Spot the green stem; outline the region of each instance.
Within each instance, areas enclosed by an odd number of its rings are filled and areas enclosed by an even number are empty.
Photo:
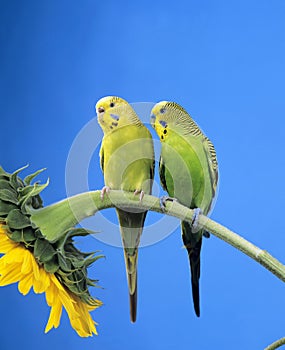
[[[282,338],[269,345],[269,346],[264,349],[266,350],[274,350],[278,348],[283,345],[285,345],[285,337],[283,338]]]
[[[149,195],[145,195],[141,203],[138,197],[132,193],[115,190],[111,190],[109,194],[104,196],[104,201],[100,197],[100,191],[93,191],[79,194],[47,207],[36,210],[31,210],[31,219],[41,230],[48,240],[53,241],[63,236],[66,230],[74,226],[83,219],[94,215],[97,211],[112,207],[131,208],[154,211],[176,217],[182,220],[191,221],[193,216],[193,210],[187,208],[176,202],[167,202],[165,211],[161,209],[159,198]],[[284,282],[285,280],[285,266],[272,256],[266,251],[261,249],[225,227],[217,223],[205,216],[201,215],[199,217],[198,224],[214,235],[241,251],[256,261],[267,269]]]

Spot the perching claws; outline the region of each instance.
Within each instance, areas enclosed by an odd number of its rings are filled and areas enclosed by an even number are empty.
[[[104,200],[104,197],[107,192],[108,195],[111,189],[109,188],[111,187],[105,186],[104,186],[101,190],[100,196],[101,200]]]
[[[159,198],[160,202],[160,207],[164,213],[166,209],[166,202],[169,201],[175,202],[179,201],[175,198],[174,198],[167,196],[163,196]]]
[[[198,227],[199,216],[202,214],[203,214],[201,209],[200,208],[196,208],[195,207],[194,212],[191,224],[192,224],[192,227],[195,231]]]
[[[139,201],[140,199],[140,203],[141,202],[144,196],[144,191],[142,190],[135,190],[134,193],[134,195],[136,195],[140,194]]]
[[[204,237],[206,238],[210,238],[210,233],[208,231],[204,231],[203,234]]]

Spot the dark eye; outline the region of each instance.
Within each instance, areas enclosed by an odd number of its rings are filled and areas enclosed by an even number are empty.
[[[112,102],[110,104],[111,109],[112,108],[116,105]]]
[[[163,114],[167,111],[166,110],[165,108],[161,108],[160,111],[161,114]]]

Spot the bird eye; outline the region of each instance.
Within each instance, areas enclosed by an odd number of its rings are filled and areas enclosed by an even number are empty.
[[[165,108],[161,108],[160,111],[161,114],[163,114],[167,111],[166,110]]]
[[[110,104],[111,109],[112,108],[116,105],[112,102]]]

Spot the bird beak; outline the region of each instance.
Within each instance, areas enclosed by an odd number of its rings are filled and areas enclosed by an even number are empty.
[[[105,110],[103,107],[98,107],[97,110],[97,115],[99,120],[103,121],[103,117]]]

